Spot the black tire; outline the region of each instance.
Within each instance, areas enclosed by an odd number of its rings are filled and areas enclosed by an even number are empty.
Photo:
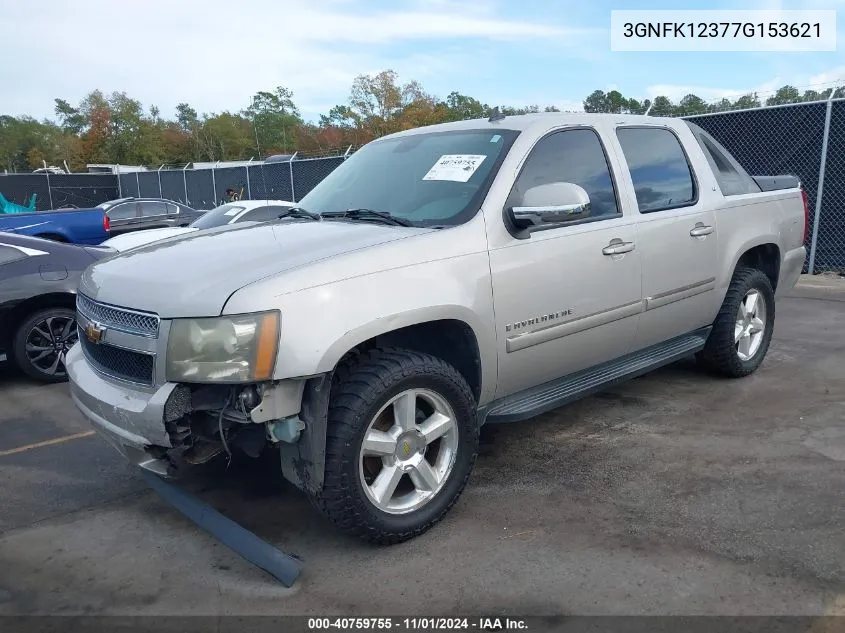
[[[63,360],[59,361],[55,372],[51,373],[32,361],[27,354],[27,341],[36,326],[50,318],[60,318],[64,324],[67,319],[73,319],[72,334],[71,340],[75,341],[76,326],[75,321],[75,311],[62,307],[55,307],[40,310],[25,318],[20,324],[14,336],[12,348],[15,365],[27,376],[38,381],[46,383],[55,383],[67,381],[67,375]],[[49,355],[50,360],[54,359],[55,355]],[[36,334],[35,338],[44,338]],[[59,345],[61,349],[66,349],[63,345]],[[43,346],[47,347],[45,339]]]
[[[329,406],[325,474],[325,480],[322,492],[310,497],[314,505],[343,531],[375,544],[388,545],[403,542],[424,533],[442,519],[459,498],[465,486],[478,454],[479,431],[476,400],[466,381],[454,367],[434,356],[402,349],[371,349],[338,368],[335,374]],[[361,446],[367,427],[384,405],[401,392],[411,388],[422,388],[433,391],[446,400],[454,412],[457,425],[458,441],[454,463],[442,488],[422,507],[406,514],[391,514],[380,509],[368,498],[359,474],[359,462]]]
[[[723,376],[734,378],[747,376],[757,370],[765,358],[772,336],[775,318],[775,304],[774,293],[768,275],[757,269],[743,266],[739,266],[735,272],[704,349],[695,357],[705,369]],[[740,304],[750,290],[757,290],[765,302],[766,315],[762,341],[758,349],[750,359],[744,361],[739,355],[733,338]]]

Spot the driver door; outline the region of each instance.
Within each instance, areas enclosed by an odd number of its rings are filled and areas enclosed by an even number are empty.
[[[624,214],[610,161],[596,129],[583,127],[554,131],[537,142],[526,159],[504,207],[534,207],[538,185],[547,191],[561,191],[554,183],[570,183],[562,187],[563,191],[575,184],[588,194],[590,205],[588,211],[573,216],[552,218],[552,223],[519,232],[514,226],[504,234],[490,236],[490,257],[498,346],[499,372],[496,399],[624,355],[631,350],[642,308],[640,251],[636,250],[637,228],[632,212]]]

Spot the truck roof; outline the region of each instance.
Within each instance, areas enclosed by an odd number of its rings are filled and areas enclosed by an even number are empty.
[[[594,125],[601,121],[611,120],[627,124],[657,125],[676,128],[682,124],[682,120],[676,118],[626,114],[596,113],[568,113],[545,112],[501,117],[492,121],[488,118],[483,118],[437,124],[403,131],[382,137],[382,139],[393,138],[415,134],[453,130],[504,129],[523,131],[536,126],[551,127],[570,125]]]

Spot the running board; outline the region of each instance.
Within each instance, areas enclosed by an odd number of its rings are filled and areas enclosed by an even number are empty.
[[[493,402],[479,414],[483,423],[502,423],[519,421],[534,417],[617,384],[650,372],[655,369],[684,358],[702,350],[712,327],[708,327],[625,356],[512,395]]]

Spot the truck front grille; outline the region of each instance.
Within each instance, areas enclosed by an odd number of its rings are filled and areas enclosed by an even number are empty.
[[[81,294],[77,294],[77,311],[88,319],[113,329],[148,337],[158,337],[160,320],[158,315],[109,305],[97,302]]]
[[[106,343],[96,344],[89,342],[84,332],[79,331],[79,341],[84,355],[94,368],[105,375],[118,379],[150,386],[154,384],[155,366],[155,355],[129,350],[112,346]]]

